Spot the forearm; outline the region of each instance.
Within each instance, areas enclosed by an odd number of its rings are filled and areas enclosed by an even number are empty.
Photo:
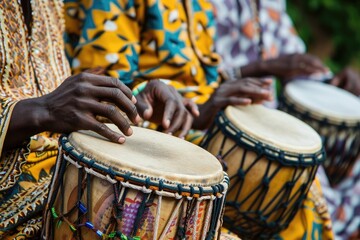
[[[261,61],[261,60],[259,61],[255,61],[250,63],[246,65],[241,67],[241,77],[263,77],[268,75],[269,73],[267,69],[267,66],[266,61]]]
[[[15,148],[19,146],[30,137],[36,134],[51,129],[46,129],[46,122],[48,118],[46,112],[47,112],[46,107],[42,102],[40,98],[33,98],[19,101],[15,106],[13,110],[3,146],[3,150],[9,150]]]

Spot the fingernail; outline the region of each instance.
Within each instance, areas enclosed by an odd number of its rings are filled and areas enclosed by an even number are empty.
[[[127,131],[127,135],[132,135],[133,133],[132,127],[131,129],[130,127]]]
[[[135,119],[135,122],[138,123],[141,121],[141,117],[138,115],[140,114],[138,114]]]
[[[151,114],[150,109],[146,109],[143,113],[143,116],[146,120],[147,119],[151,117],[150,114]]]
[[[263,89],[260,90],[261,94],[269,94],[270,93],[269,90]]]
[[[119,136],[118,142],[121,144],[125,142],[125,139],[122,135],[120,138]]]
[[[173,133],[172,132],[168,132],[169,135],[173,135]]]
[[[183,136],[179,137],[179,138],[184,140],[185,138],[186,137]]]
[[[136,100],[135,96],[132,96],[132,101],[135,105],[137,102],[137,98]]]
[[[169,119],[165,121],[166,128],[167,126],[168,128],[170,124],[170,120]]]

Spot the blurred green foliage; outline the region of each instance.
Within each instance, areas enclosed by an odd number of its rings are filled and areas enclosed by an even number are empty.
[[[360,1],[356,0],[311,0],[307,1],[301,0],[287,0],[287,4],[288,12],[293,20],[296,28],[299,34],[309,47],[315,39],[314,38],[314,23],[327,33],[326,35],[330,36],[334,47],[332,54],[324,61],[335,71],[336,71],[350,64],[360,69]]]

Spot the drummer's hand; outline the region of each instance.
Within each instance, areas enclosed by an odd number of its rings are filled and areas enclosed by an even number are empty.
[[[270,88],[272,81],[271,79],[249,78],[245,78],[235,81],[228,81],[223,83],[219,87],[211,97],[209,101],[212,101],[215,108],[219,110],[230,105],[247,105],[253,103],[261,103],[264,101],[268,101],[272,100]]]
[[[326,73],[329,71],[327,67],[324,66],[321,60],[314,56],[309,54],[291,54],[287,55],[282,55],[277,58],[264,61],[262,68],[264,73],[271,75],[281,78],[283,80],[289,80],[299,76],[307,76],[318,73]]]
[[[132,135],[132,129],[127,121],[117,109],[116,106],[120,109],[125,112],[131,121],[136,124],[140,121],[140,117],[135,106],[136,100],[129,88],[125,86],[122,82],[115,78],[95,75],[87,73],[82,73],[68,78],[53,92],[40,98],[48,112],[48,127],[45,128],[57,132],[65,133],[80,130],[92,130],[114,142],[122,143],[126,140],[123,135],[111,130],[103,123],[96,120],[96,115],[104,117],[110,120],[127,136]],[[107,104],[100,101],[105,101],[112,104]]]
[[[360,77],[358,73],[349,68],[345,68],[344,70],[339,73],[334,77],[330,83],[335,86],[342,88],[358,96],[360,95]]]
[[[193,122],[193,118],[198,116],[199,112],[196,104],[189,100],[185,99],[171,86],[169,86],[160,81],[154,80],[148,82],[144,90],[143,90],[136,96],[137,100],[137,104],[136,105],[140,114],[144,119],[161,125],[165,130],[165,132],[171,134],[179,130],[181,130],[179,137],[183,138],[191,128]]]
[[[206,129],[212,123],[217,112],[226,107],[230,105],[234,106],[239,105],[245,106],[254,103],[261,103],[264,101],[271,101],[272,99],[271,91],[269,90],[271,83],[271,79],[243,78],[236,81],[227,81],[221,84],[218,89],[214,92],[210,98],[206,103],[199,106],[201,118],[195,119],[193,127],[197,129]]]

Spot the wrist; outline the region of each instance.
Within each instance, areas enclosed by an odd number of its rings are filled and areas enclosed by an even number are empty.
[[[17,116],[26,116],[26,123],[22,123],[21,121],[16,121],[20,123],[17,127],[19,129],[27,128],[25,129],[33,129],[34,133],[37,133],[49,130],[52,130],[47,126],[51,125],[50,121],[51,122],[48,109],[46,104],[46,100],[42,97],[38,97],[40,98],[35,98],[27,99],[19,101],[15,107],[14,112]]]
[[[257,63],[258,67],[257,67],[259,72],[261,75],[262,76],[268,75],[270,73],[268,65],[269,62],[267,61],[258,61]]]
[[[266,61],[263,61],[259,60],[261,61],[256,61],[248,64],[241,67],[240,70],[242,73],[242,77],[260,77],[264,76],[268,73],[267,69],[268,69]]]

